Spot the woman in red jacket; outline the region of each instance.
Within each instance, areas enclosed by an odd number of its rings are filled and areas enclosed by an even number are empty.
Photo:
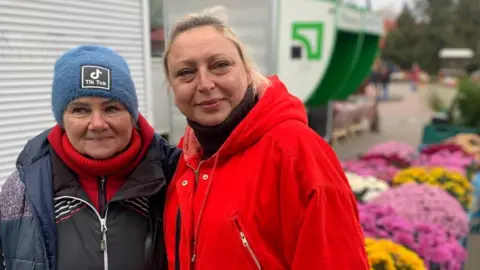
[[[167,194],[165,221],[166,245],[170,269],[285,269],[360,270],[369,269],[355,199],[335,154],[326,142],[307,126],[307,116],[302,102],[288,92],[284,84],[275,76],[266,78],[259,73],[236,35],[220,20],[208,15],[193,15],[174,25],[164,57],[164,68],[178,107],[187,119],[188,125],[180,144],[184,151]]]

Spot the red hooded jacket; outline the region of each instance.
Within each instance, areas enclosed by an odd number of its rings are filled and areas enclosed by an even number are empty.
[[[271,77],[271,87],[259,92],[259,102],[236,128],[218,152],[208,160],[200,161],[201,150],[192,130],[188,126],[181,143],[184,150],[174,178],[168,189],[164,225],[169,269],[280,269],[365,270],[369,269],[355,198],[335,154],[327,143],[307,126],[306,112],[301,101],[291,95],[277,77]]]

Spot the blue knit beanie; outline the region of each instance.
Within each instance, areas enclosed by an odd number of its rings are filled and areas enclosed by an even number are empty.
[[[51,103],[54,116],[58,124],[62,126],[63,122],[63,114],[68,104],[77,98],[82,97],[101,97],[116,100],[123,104],[132,116],[135,122],[138,120],[138,100],[135,88],[128,65],[123,57],[106,47],[94,45],[82,45],[68,51],[59,58],[55,64],[52,91]]]

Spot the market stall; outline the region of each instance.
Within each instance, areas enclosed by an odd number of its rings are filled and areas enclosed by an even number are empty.
[[[378,103],[375,88],[368,84],[368,81],[364,81],[364,83],[359,87],[357,92],[349,96],[348,99],[340,101],[333,101],[333,142],[353,136],[361,135],[366,132],[379,132],[379,123],[380,119],[378,109]]]

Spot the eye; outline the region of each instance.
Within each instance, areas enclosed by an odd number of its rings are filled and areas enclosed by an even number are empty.
[[[85,108],[73,108],[71,112],[74,114],[84,114],[88,113],[88,110]]]
[[[177,77],[186,77],[191,75],[195,72],[193,70],[189,69],[183,69],[181,70],[176,73]]]
[[[214,64],[214,68],[219,69],[223,69],[229,66],[229,63],[224,61],[219,61],[221,62],[217,62]]]
[[[105,108],[105,112],[110,113],[115,113],[119,111],[120,109],[118,107],[112,106],[107,106],[109,107]]]

